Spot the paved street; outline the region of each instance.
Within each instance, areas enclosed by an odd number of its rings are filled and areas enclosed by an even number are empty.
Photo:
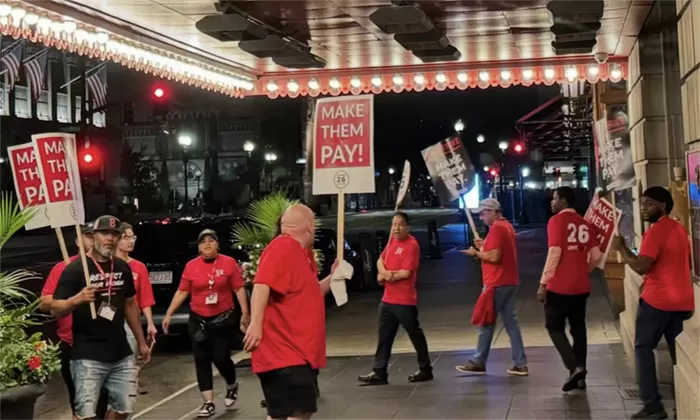
[[[542,310],[534,295],[546,252],[544,228],[521,228],[518,232],[521,280],[518,303],[519,317],[527,350],[531,375],[523,378],[509,378],[505,371],[511,364],[508,337],[500,326],[497,331],[487,377],[465,377],[454,370],[454,366],[465,361],[476,345],[476,328],[470,325],[471,313],[480,289],[480,279],[474,263],[455,250],[446,249],[442,260],[426,260],[422,262],[419,280],[420,318],[428,340],[435,366],[436,380],[430,383],[414,385],[407,382],[406,377],[417,368],[409,339],[402,330],[394,346],[395,354],[390,367],[390,385],[382,387],[357,387],[356,376],[369,370],[376,340],[376,308],[380,296],[378,291],[353,295],[346,306],[329,310],[327,326],[329,366],[320,373],[321,394],[318,418],[376,419],[403,418],[526,419],[534,418],[561,419],[622,419],[640,407],[634,398],[635,384],[626,366],[617,325],[605,295],[601,279],[594,280],[594,291],[589,301],[589,369],[588,390],[564,395],[560,390],[566,372],[545,331]],[[161,340],[153,363],[146,368],[144,375],[150,394],[138,397],[136,419],[191,419],[201,401],[195,382],[193,361],[185,343]],[[216,379],[218,419],[256,419],[266,417],[259,405],[262,395],[258,381],[246,367],[238,370],[241,389],[239,401],[231,410],[225,410],[222,393],[224,386],[220,378]],[[54,380],[37,407],[39,419],[69,418],[64,402],[65,392],[59,380]],[[441,238],[458,235],[458,229],[448,226],[440,230]],[[247,355],[240,353],[233,356],[236,361],[244,360]]]

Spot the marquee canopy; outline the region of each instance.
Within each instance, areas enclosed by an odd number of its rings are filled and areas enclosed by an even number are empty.
[[[577,48],[557,51],[556,17],[548,0],[487,1],[483,0],[401,1],[379,0],[295,0],[220,1],[206,0],[102,0],[12,1],[4,3],[0,0],[0,33],[17,38],[24,38],[103,60],[110,60],[135,69],[238,97],[263,93],[269,97],[329,94],[479,87],[599,80],[626,78],[626,59],[654,0],[578,0],[568,4],[601,3],[599,15],[592,25],[589,17],[597,12],[581,11],[582,23],[595,26],[589,50]],[[237,40],[272,36],[320,63],[322,68],[285,68],[277,58],[261,58],[244,50]],[[411,6],[421,13],[421,24],[438,35],[433,39],[403,38],[377,23],[379,9]],[[225,31],[212,35],[202,30],[201,20],[224,13],[242,17],[252,26],[238,39]],[[419,54],[420,42],[449,43],[446,49],[453,55],[442,61]],[[593,55],[606,58],[606,64],[597,64]]]

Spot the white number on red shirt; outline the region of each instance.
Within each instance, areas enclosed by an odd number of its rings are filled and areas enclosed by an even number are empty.
[[[588,226],[583,224],[579,225],[572,223],[568,223],[567,229],[569,233],[568,237],[567,242],[572,244],[576,243],[581,244],[587,244],[590,238]]]

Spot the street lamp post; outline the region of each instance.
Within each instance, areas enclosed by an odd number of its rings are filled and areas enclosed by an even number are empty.
[[[520,173],[520,208],[521,206],[520,220],[521,224],[526,224],[529,222],[526,211],[524,201],[524,190],[525,178],[529,177],[530,173],[530,169],[527,167],[522,167]]]
[[[477,142],[480,143],[484,143],[485,141],[485,137],[481,134],[477,136]]]
[[[508,142],[504,141],[500,141],[498,146],[500,150],[504,153],[508,148]]]
[[[188,149],[192,144],[192,139],[187,135],[180,135],[178,138],[178,142],[183,150],[182,161],[183,159],[184,181],[184,200],[182,212],[184,216],[187,212],[189,196],[188,195],[188,165],[189,161],[188,156]]]
[[[264,159],[267,164],[270,164],[274,162],[278,159],[278,156],[273,152],[269,152],[264,154]],[[271,185],[267,185],[272,183],[271,178],[271,174],[267,173],[267,171],[266,170],[265,177],[265,182],[267,189],[266,187],[267,190],[271,189]]]
[[[201,204],[202,200],[201,193],[201,179],[203,174],[202,174],[201,170],[197,169],[195,172],[194,176],[197,182],[197,194],[195,198],[196,203],[200,213],[201,215],[201,208],[202,208]]]
[[[249,159],[251,156],[251,155],[255,148],[255,143],[254,143],[251,141],[246,141],[243,146],[244,151],[247,152]]]
[[[456,132],[461,134],[462,131],[464,131],[465,126],[462,120],[460,119],[456,121],[454,125],[454,128]]]

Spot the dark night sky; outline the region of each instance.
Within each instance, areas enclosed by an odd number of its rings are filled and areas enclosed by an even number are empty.
[[[420,153],[422,149],[454,133],[454,123],[461,118],[465,125],[463,136],[464,143],[474,157],[482,153],[488,153],[494,156],[500,154],[498,143],[502,140],[517,140],[517,132],[514,126],[515,121],[550,98],[559,94],[559,85],[543,86],[477,89],[440,91],[406,92],[398,94],[390,93],[379,94],[375,98],[375,166],[378,171],[386,171],[390,165],[400,170],[405,159],[409,159],[417,172],[426,172]],[[486,137],[486,142],[480,145],[475,139],[480,133]]]

